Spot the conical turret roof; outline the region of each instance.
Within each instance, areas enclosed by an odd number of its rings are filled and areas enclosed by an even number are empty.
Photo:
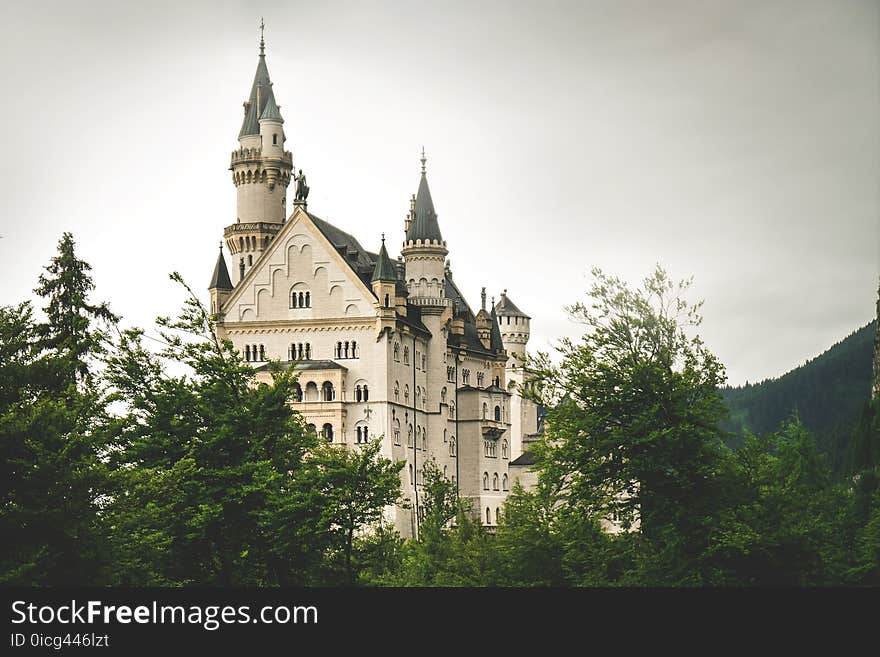
[[[371,281],[396,282],[397,278],[396,269],[386,250],[384,237],[383,235],[382,244],[376,262]]]
[[[415,204],[415,216],[407,232],[407,240],[427,240],[431,241],[436,240],[442,242],[442,238],[426,176],[425,165],[426,159],[423,151],[422,162],[422,171]]]
[[[495,305],[493,310],[500,316],[508,316],[523,317],[527,319],[531,318],[521,311],[510,299],[507,295],[506,289],[501,295],[500,301]]]
[[[262,116],[270,99],[275,103],[262,44],[256,71],[249,98],[246,104],[247,109],[240,133],[239,138],[248,135],[259,135],[259,120]]]
[[[233,286],[227,269],[223,253],[221,248],[208,290],[215,289],[232,290]]]
[[[259,119],[273,119],[283,123],[284,121],[276,102],[270,86],[270,90],[265,107]]]

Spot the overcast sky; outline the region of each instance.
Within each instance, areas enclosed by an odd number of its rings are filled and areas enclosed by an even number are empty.
[[[0,164],[1,304],[27,299],[63,231],[73,231],[81,256],[93,265],[97,299],[108,300],[128,324],[145,325],[179,307],[181,295],[166,275],[176,269],[199,291],[207,287],[224,226],[235,221],[235,192],[228,169],[257,61],[260,16],[266,19],[267,62],[296,166],[309,176],[309,210],[352,233],[373,252],[383,230],[396,257],[410,197],[418,185],[420,147],[426,146],[430,184],[456,282],[475,306],[483,285],[496,297],[502,289],[533,319],[531,349],[547,349],[561,336],[579,334],[561,307],[585,297],[592,265],[637,283],[658,261],[676,278],[694,275],[693,297],[705,299],[703,337],[725,364],[732,384],[779,375],[813,357],[872,318],[880,268],[880,4],[876,0],[512,2],[29,2],[3,3],[0,39],[4,152]]]

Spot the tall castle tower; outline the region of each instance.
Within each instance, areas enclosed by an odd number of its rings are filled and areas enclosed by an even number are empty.
[[[244,117],[239,136],[239,148],[231,154],[230,168],[237,191],[237,222],[225,228],[224,237],[232,256],[232,283],[237,284],[266,248],[286,219],[286,196],[293,166],[292,153],[284,150],[285,136],[280,108],[275,99],[265,59],[265,45],[261,27],[260,51],[257,69],[248,101],[244,103]]]
[[[505,288],[498,303],[494,305],[493,314],[497,319],[497,324],[504,347],[508,355],[506,366],[506,377],[510,391],[515,393],[511,400],[511,435],[513,439],[511,443],[512,458],[516,458],[528,449],[529,444],[536,438],[538,421],[536,404],[531,400],[523,398],[521,389],[525,384],[523,365],[525,360],[526,347],[530,334],[530,317],[520,310],[508,296]]]

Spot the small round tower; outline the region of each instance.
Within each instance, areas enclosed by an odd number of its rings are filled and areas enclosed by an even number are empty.
[[[510,365],[519,365],[523,361],[530,332],[530,317],[521,311],[509,298],[506,289],[502,292],[499,302],[494,306],[503,345],[509,356],[516,360]]]

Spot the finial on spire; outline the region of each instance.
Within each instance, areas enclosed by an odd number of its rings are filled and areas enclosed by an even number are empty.
[[[384,246],[385,240],[385,234],[383,231],[381,234],[381,239]]]
[[[219,243],[219,248],[221,252],[223,248],[223,242],[222,239]]]
[[[261,16],[260,31],[261,29],[260,48],[260,57],[264,56],[264,50],[265,46],[264,39],[264,32],[265,24],[263,19]]]
[[[482,286],[481,293],[481,307],[484,312],[486,308],[486,288]]]
[[[421,169],[422,174],[426,174],[426,159],[424,145],[422,148],[422,154],[421,158],[422,170]]]

